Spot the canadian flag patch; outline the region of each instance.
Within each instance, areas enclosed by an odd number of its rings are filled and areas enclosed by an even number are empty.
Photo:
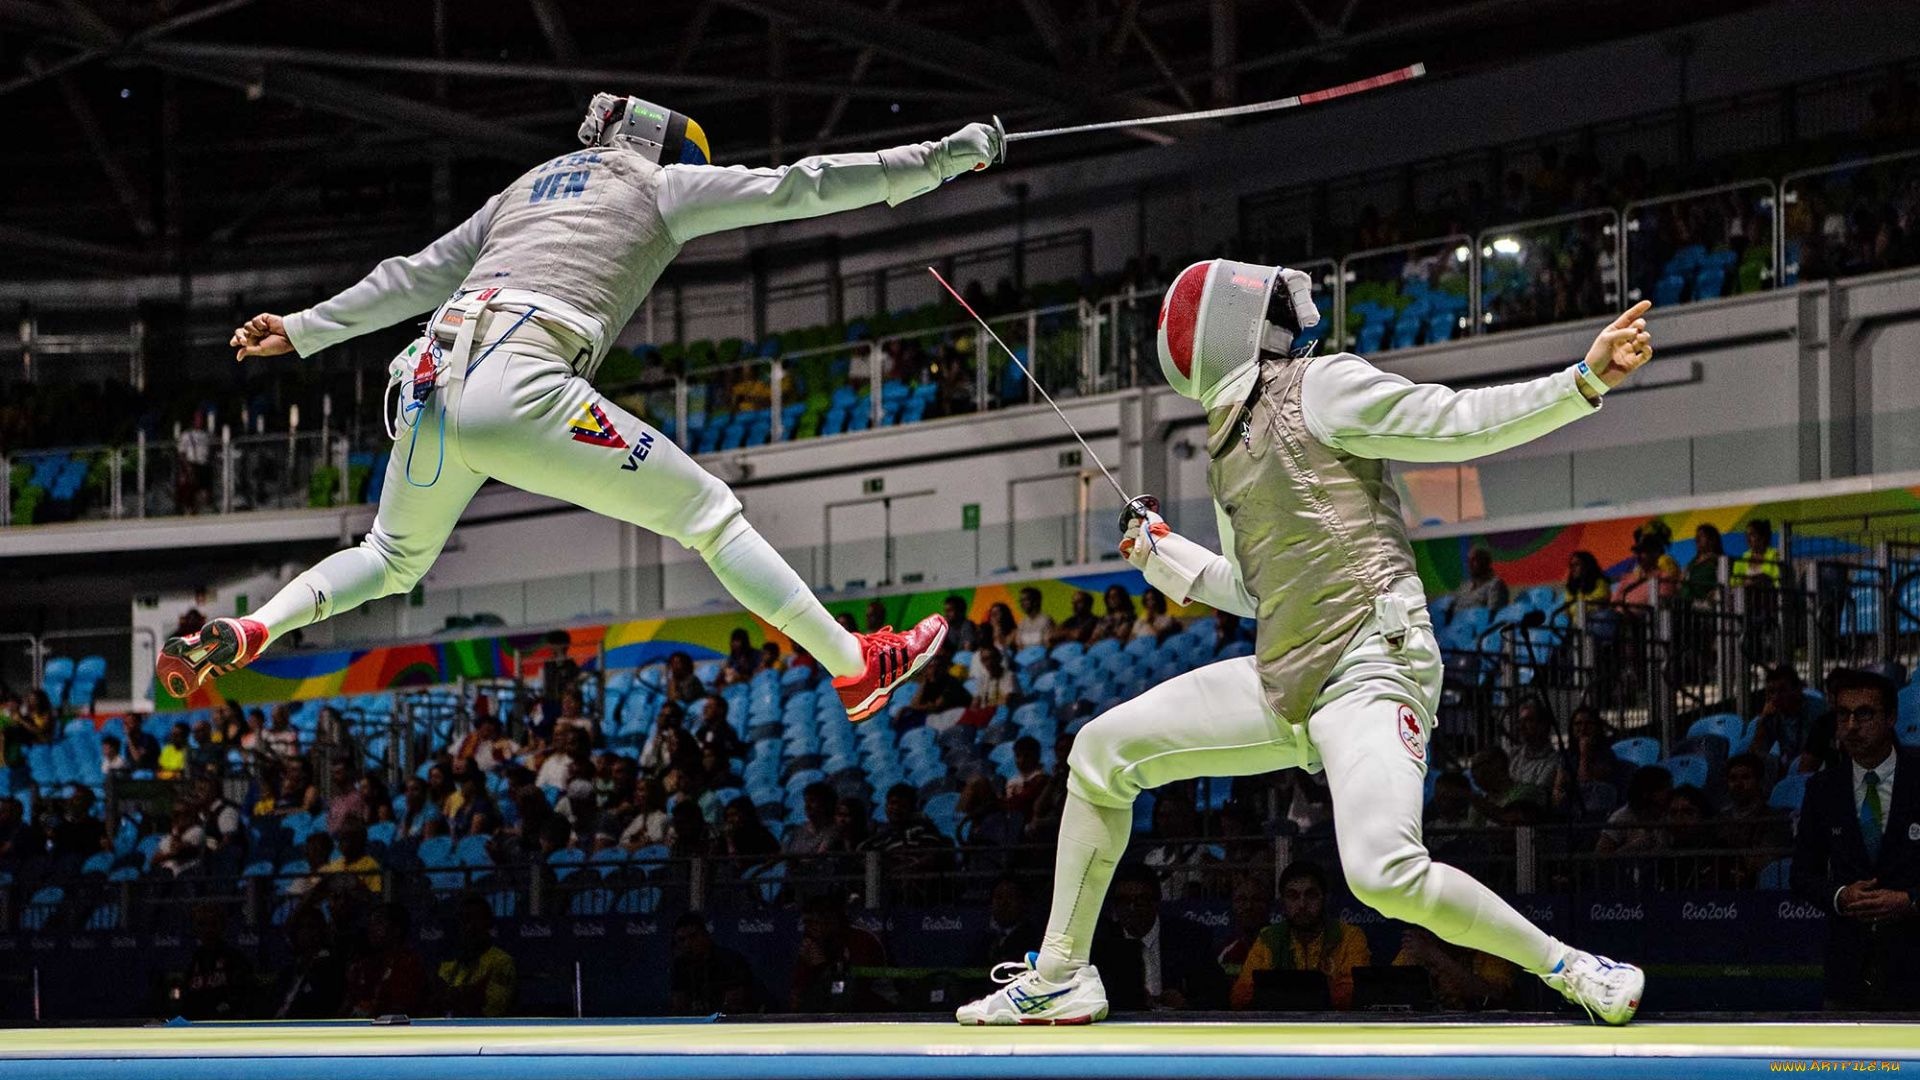
[[[1407,751],[1417,760],[1424,762],[1426,739],[1422,724],[1416,713],[1409,705],[1401,704],[1397,708],[1396,726],[1399,737]]]

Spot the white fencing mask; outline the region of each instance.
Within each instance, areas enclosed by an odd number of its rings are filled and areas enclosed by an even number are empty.
[[[1257,361],[1262,352],[1295,355],[1294,343],[1304,330],[1319,325],[1320,315],[1311,298],[1311,277],[1297,270],[1217,259],[1193,263],[1178,275],[1166,294],[1159,318],[1157,345],[1164,376],[1175,391],[1212,409],[1215,396]]]
[[[711,153],[707,138],[701,126],[685,115],[636,97],[603,93],[595,94],[577,133],[584,146],[615,146],[637,152],[660,165],[683,164],[711,165]]]

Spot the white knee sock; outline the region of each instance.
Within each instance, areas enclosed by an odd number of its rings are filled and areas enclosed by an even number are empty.
[[[1560,960],[1566,948],[1483,884],[1460,869],[1432,861],[1400,902],[1381,905],[1390,917],[1419,923],[1447,942],[1499,957],[1535,974],[1549,972]]]
[[[1065,981],[1089,962],[1092,942],[1105,896],[1119,861],[1124,855],[1131,836],[1133,811],[1100,806],[1070,793],[1063,808],[1056,859],[1053,896],[1047,928],[1039,953],[1038,967],[1042,977],[1055,982]]]
[[[337,552],[297,577],[249,616],[267,626],[270,642],[285,633],[331,617],[335,613],[347,611],[385,594],[387,564],[381,556],[363,546]]]
[[[696,547],[722,585],[744,606],[812,654],[835,677],[858,675],[866,669],[857,639],[838,625],[798,575],[743,517],[735,514],[710,543]]]

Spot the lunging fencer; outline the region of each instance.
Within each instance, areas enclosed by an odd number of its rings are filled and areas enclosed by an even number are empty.
[[[375,522],[363,542],[302,573],[249,617],[212,619],[198,634],[168,640],[156,670],[168,692],[183,698],[204,681],[249,663],[285,633],[414,586],[432,564],[472,496],[489,477],[649,529],[695,550],[739,603],[820,659],[854,720],[871,715],[937,651],[946,623],[936,614],[904,633],[853,634],[839,627],[800,578],[746,520],[736,496],[669,439],[596,391],[590,380],[617,335],[683,245],[705,234],[913,199],[966,172],[984,169],[1002,150],[996,128],[974,123],[943,139],[865,153],[809,157],[781,168],[716,167],[701,127],[683,115],[634,97],[598,94],[577,132],[584,147],[531,168],[459,226],[414,255],[387,259],[357,284],[316,306],[286,316],[259,314],[233,333],[236,360],[315,351],[432,310],[425,334],[390,366],[390,422],[395,439]]]
[[[1477,880],[1430,857],[1420,831],[1427,750],[1442,682],[1442,662],[1386,460],[1457,463],[1515,447],[1598,410],[1604,394],[1652,358],[1642,301],[1601,331],[1582,362],[1531,381],[1463,391],[1412,382],[1350,354],[1318,356],[1294,343],[1319,321],[1306,275],[1294,270],[1213,259],[1186,268],[1166,293],[1157,337],[1163,373],[1177,392],[1202,404],[1207,414],[1210,487],[1224,555],[1178,536],[1150,509],[1131,516],[1121,551],[1167,597],[1201,602],[1257,621],[1255,655],[1218,662],[1172,679],[1090,721],[1075,739],[1059,838],[1050,918],[1038,953],[995,970],[999,990],[957,1010],[965,1024],[1089,1023],[1107,1016],[1108,997],[1088,957],[1103,898],[1131,837],[1133,803],[1142,790],[1199,777],[1248,775],[1295,767],[1327,773],[1339,860],[1354,897],[1390,918],[1425,926],[1443,940],[1512,961],[1607,1023],[1626,1023],[1638,1007],[1645,979],[1640,969],[1568,947],[1542,931]]]

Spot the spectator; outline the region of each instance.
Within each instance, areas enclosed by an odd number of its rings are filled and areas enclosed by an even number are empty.
[[[1826,764],[1810,752],[1813,748],[1813,732],[1820,718],[1804,694],[1804,684],[1792,664],[1782,664],[1768,670],[1761,709],[1754,722],[1754,733],[1751,745],[1756,752],[1776,755],[1789,772],[1814,772]]]
[[[1780,553],[1772,548],[1772,528],[1770,520],[1757,518],[1748,523],[1745,530],[1747,543],[1747,551],[1734,561],[1730,570],[1730,577],[1735,584],[1766,590],[1775,590],[1780,586],[1783,566]]]
[[[353,820],[364,825],[371,820],[370,807],[363,792],[359,789],[357,773],[346,759],[336,759],[330,765],[330,788],[332,793],[326,804],[326,818],[328,831],[337,835]]]
[[[761,654],[753,645],[749,634],[744,628],[737,628],[730,632],[729,652],[723,661],[720,680],[723,684],[748,683],[761,667]]]
[[[1490,549],[1476,544],[1469,552],[1466,564],[1468,577],[1452,592],[1452,612],[1457,613],[1476,608],[1483,608],[1496,612],[1508,605],[1509,599],[1508,585],[1495,573],[1493,558]]]
[[[149,733],[145,731],[143,717],[138,714],[130,714],[123,720],[126,764],[129,771],[158,769],[161,750],[158,741]],[[44,696],[44,691],[36,691],[36,696]]]
[[[486,785],[485,775],[470,766],[459,774],[457,792],[447,803],[446,821],[450,835],[457,838],[490,834],[498,827],[500,811]],[[577,777],[570,782],[570,795],[576,792],[571,785],[586,784],[584,799],[591,809],[594,803],[591,782]]]
[[[154,850],[152,858],[152,869],[156,872],[164,871],[175,879],[198,869],[206,852],[207,838],[192,808],[182,803],[173,808],[169,830]]]
[[[1250,950],[1232,988],[1231,1003],[1235,1009],[1250,1009],[1259,1003],[1257,972],[1274,970],[1315,971],[1326,977],[1330,1002],[1335,1009],[1351,1009],[1353,1002],[1353,968],[1370,965],[1371,954],[1363,934],[1356,928],[1331,917],[1327,909],[1328,880],[1324,870],[1312,862],[1296,861],[1283,872],[1279,885],[1282,920],[1261,933]]]
[[[1004,655],[1000,649],[991,643],[986,643],[976,650],[969,671],[969,678],[973,681],[975,689],[972,699],[972,709],[983,711],[989,716],[1002,705],[1008,704],[1017,692],[1017,681],[1006,665]]]
[[[1104,595],[1106,614],[1095,627],[1092,636],[1093,641],[1112,639],[1125,643],[1129,640],[1136,618],[1133,598],[1123,585],[1115,584],[1107,588]]]
[[[1069,760],[1074,738],[1072,732],[1063,732],[1054,740],[1054,769],[1046,785],[1033,800],[1028,811],[1027,837],[1029,841],[1052,842],[1057,836],[1059,823],[1068,793]]]
[[[35,688],[28,697],[28,704],[18,725],[24,744],[51,744],[58,739],[58,720],[56,711],[47,692],[42,688]],[[150,745],[153,741],[149,735],[146,739]],[[140,767],[153,768],[152,763]],[[152,760],[157,759],[157,747]]]
[[[721,824],[712,846],[712,854],[733,861],[733,867],[738,872],[763,863],[780,852],[780,842],[760,819],[750,798],[739,796],[726,803],[721,815]]]
[[[243,850],[246,843],[246,821],[241,807],[225,797],[219,781],[214,777],[203,774],[195,779],[189,800],[210,850]],[[87,789],[81,789],[75,794],[85,793],[90,807],[92,795]],[[100,844],[105,845],[106,837],[103,826],[99,834]]]
[[[218,904],[205,903],[194,906],[192,920],[196,943],[178,992],[177,1015],[196,1021],[247,1019],[251,1014],[250,1005],[256,993],[251,965],[246,956],[225,940],[225,913]]]
[[[895,722],[903,727],[918,726],[917,722],[922,720],[939,730],[944,730],[958,721],[958,711],[950,719],[941,715],[952,711],[965,709],[972,701],[963,684],[952,674],[951,653],[943,644],[941,654],[927,664],[916,678],[917,689],[907,708]]]
[[[285,703],[274,706],[270,723],[263,737],[268,753],[284,760],[300,756],[300,734],[292,725],[292,705]]]
[[[866,633],[874,633],[885,629],[889,624],[885,605],[880,599],[873,599],[866,604],[864,615]]]
[[[383,892],[384,882],[381,864],[367,851],[367,831],[365,825],[356,820],[343,827],[336,836],[338,854],[321,868],[324,873],[353,875],[360,886],[377,897]]]
[[[312,813],[322,809],[317,790],[312,784],[305,760],[296,758],[281,765],[275,759],[275,767],[280,769],[280,781],[277,789],[257,803],[254,809],[254,816],[281,816],[292,812]]]
[[[974,961],[989,968],[997,963],[1023,960],[1028,952],[1039,947],[1045,928],[1034,919],[1030,910],[1025,886],[1019,878],[1004,874],[995,881],[989,895],[988,922],[974,953]]]
[[[997,602],[989,607],[986,619],[973,640],[975,649],[990,644],[1003,650],[1011,648],[1017,650],[1018,625],[1011,610],[1006,604]]]
[[[689,858],[708,854],[709,848],[707,824],[696,799],[683,799],[670,807],[669,814],[669,837],[668,842],[671,854],[676,857]]]
[[[210,500],[212,472],[211,463],[211,438],[206,428],[207,420],[204,413],[196,412],[191,425],[183,428],[176,436],[176,456],[174,490],[176,509],[183,514],[198,514],[207,510]]]
[[[583,734],[588,750],[598,739],[598,729],[595,720],[584,714],[581,696],[576,690],[565,690],[559,696],[559,708],[552,725],[556,738],[560,731],[571,730]]]
[[[408,944],[410,917],[405,907],[395,902],[375,907],[366,924],[364,947],[347,969],[344,1016],[355,1018],[372,1018],[395,1014],[421,1016],[426,1003],[427,969],[419,953]]]
[[[1627,573],[1613,588],[1612,599],[1614,603],[1651,606],[1657,601],[1662,604],[1670,602],[1676,594],[1681,578],[1680,568],[1667,552],[1667,543],[1659,529],[1647,529],[1637,535],[1633,548],[1634,564]]]
[[[512,957],[495,942],[493,930],[494,914],[485,898],[469,894],[460,903],[454,956],[439,965],[438,978],[446,1016],[496,1018],[510,1015],[517,993],[517,967]]]
[[[817,856],[841,849],[842,837],[834,821],[838,798],[832,788],[823,781],[816,781],[805,786],[802,795],[802,822],[797,826],[789,827],[782,839],[782,848],[788,855],[805,856]]]
[[[1510,759],[1505,751],[1497,747],[1487,747],[1474,755],[1471,761],[1471,778],[1478,791],[1475,797],[1475,805],[1484,818],[1490,821],[1501,819],[1501,810],[1512,804],[1522,802],[1546,805],[1548,792],[1532,785],[1516,782],[1510,771]]]
[[[325,915],[318,906],[299,906],[288,916],[286,929],[292,958],[276,988],[274,1000],[279,1002],[269,1018],[279,1020],[332,1019],[340,1014],[344,992],[345,964],[333,947]]]
[[[1217,862],[1210,850],[1210,846],[1199,839],[1200,825],[1197,809],[1183,787],[1167,787],[1156,792],[1149,838],[1153,843],[1144,856],[1143,863],[1163,882],[1163,898],[1171,902],[1197,897],[1204,891],[1208,878],[1207,867]]]
[[[660,782],[650,777],[636,779],[633,814],[619,835],[619,843],[631,852],[646,847],[668,843],[670,838],[669,817],[665,809],[665,792]]]
[[[327,747],[332,757],[352,762],[360,761],[363,757],[361,745],[352,733],[351,727],[341,712],[330,706],[321,706],[318,711],[313,742],[314,747]]]
[[[17,694],[0,686],[0,768],[17,768],[24,760],[24,749],[27,739],[24,729],[24,708]]]
[[[897,783],[886,794],[886,821],[866,840],[865,849],[881,852],[885,876],[901,895],[910,898],[923,897],[931,891],[932,877],[950,870],[953,864],[953,845],[919,809],[917,790],[907,783]]]
[[[965,598],[957,594],[949,594],[943,601],[942,614],[948,626],[945,644],[956,651],[967,651],[975,649],[983,642],[992,640],[991,614],[989,618],[989,626],[985,628],[972,622],[968,617],[968,606]]]
[[[1662,865],[1664,888],[1687,890],[1714,890],[1745,887],[1746,883],[1740,880],[1736,863],[1714,853],[1721,845],[1722,836],[1713,818],[1713,806],[1700,789],[1691,785],[1673,787],[1669,796],[1667,812],[1667,842],[1673,857]]]
[[[1563,754],[1552,745],[1555,724],[1551,709],[1545,700],[1535,695],[1524,699],[1517,710],[1514,727],[1515,738],[1505,747],[1509,760],[1509,771],[1516,784],[1536,789],[1538,799],[1544,802],[1548,794],[1564,787],[1559,778]]]
[[[1473,791],[1467,776],[1457,771],[1448,770],[1439,773],[1435,779],[1433,794],[1424,811],[1423,827],[1430,831],[1477,829],[1485,826],[1486,820],[1474,804]]]
[[[1151,868],[1139,863],[1123,863],[1116,872],[1107,904],[1107,916],[1095,934],[1091,949],[1093,963],[1101,973],[1112,1009],[1206,1009],[1219,1007],[1225,1000],[1225,978],[1213,961],[1214,951],[1205,932],[1188,920],[1160,918],[1160,883]]]
[[[193,725],[190,745],[187,756],[186,772],[195,776],[210,774],[217,775],[225,771],[226,759],[225,748],[217,741],[211,721],[201,720]]]
[[[676,652],[669,655],[667,670],[667,687],[669,700],[684,704],[694,702],[707,696],[706,688],[696,674],[690,657],[685,652]]]
[[[1047,646],[1054,631],[1054,621],[1044,612],[1042,595],[1038,588],[1030,586],[1021,589],[1018,598],[1020,617],[1015,634],[1015,647]]]
[[[1050,640],[1051,646],[1068,642],[1089,643],[1101,621],[1093,614],[1093,597],[1085,591],[1076,591],[1070,601],[1070,616],[1055,627]]]
[[[108,735],[101,739],[101,764],[104,775],[122,776],[129,768],[128,761],[122,752],[123,742],[117,737]]]
[[[1596,855],[1617,855],[1647,854],[1665,850],[1668,841],[1663,829],[1673,788],[1671,775],[1665,767],[1650,765],[1635,770],[1629,783],[1626,803],[1607,818],[1608,828],[1600,834],[1596,844]]]
[[[834,616],[835,622],[850,634],[857,634],[861,632],[853,616],[847,612],[841,612]]]
[[[1509,1008],[1513,995],[1516,967],[1492,955],[1443,942],[1425,927],[1410,925],[1403,930],[1400,949],[1392,961],[1392,966],[1421,968],[1426,971],[1436,1005],[1446,1011],[1479,1011]]]
[[[303,860],[308,870],[305,874],[286,884],[286,893],[295,896],[303,896],[321,889],[327,884],[325,868],[332,860],[335,845],[332,836],[323,831],[316,830],[308,834],[302,844]]]
[[[675,759],[675,752],[685,753],[675,745],[684,736],[685,706],[674,700],[664,702],[657,713],[652,730],[642,748],[639,760],[640,767],[644,772],[662,773]],[[679,731],[681,735],[669,735]]]
[[[474,724],[455,749],[453,758],[456,769],[464,768],[469,761],[482,772],[490,773],[517,759],[522,749],[505,736],[499,719],[489,714],[476,716]]]
[[[1013,752],[1014,776],[1006,782],[1007,808],[1024,817],[1030,815],[1033,806],[1051,780],[1042,763],[1040,743],[1033,736],[1023,735],[1015,740]]]
[[[675,924],[670,975],[671,1011],[674,1015],[742,1014],[760,1011],[762,1007],[761,995],[750,965],[739,952],[718,945],[714,942],[703,915],[694,910],[682,914]]]
[[[1792,835],[1787,815],[1768,806],[1769,791],[1764,762],[1758,755],[1750,752],[1734,756],[1727,762],[1725,777],[1727,804],[1720,818],[1719,846],[1747,851],[1740,875],[1741,887],[1752,886],[1765,866],[1791,845]]]
[[[551,788],[564,791],[573,779],[591,779],[593,772],[590,749],[586,739],[578,729],[560,729],[555,732],[556,748],[541,761],[536,776],[536,785],[543,788]]]
[[[430,797],[426,781],[418,777],[409,777],[406,782],[403,791],[403,806],[395,819],[396,837],[417,840],[427,835],[426,828],[429,822],[444,820],[439,810]]]
[[[1683,599],[1696,604],[1710,600],[1718,590],[1721,559],[1725,557],[1720,529],[1704,522],[1695,529],[1695,552],[1683,572],[1681,590]]]
[[[783,672],[788,665],[783,661],[780,645],[777,641],[769,640],[762,644],[760,651],[760,663],[762,671]]]
[[[1920,752],[1896,744],[1893,733],[1898,691],[1893,681],[1875,672],[1842,668],[1832,672],[1827,685],[1841,759],[1807,781],[1790,874],[1795,893],[1830,914],[1825,994],[1830,1008],[1903,1008],[1920,989],[1920,924],[1915,915],[1915,894],[1920,891],[1920,855],[1907,839],[1920,830],[1915,800],[1901,795],[1920,777]]]
[[[93,815],[94,795],[90,788],[76,787],[66,800],[63,811],[52,832],[51,853],[57,858],[84,859],[110,849],[105,824]]]
[[[167,740],[161,747],[156,766],[157,779],[169,780],[182,778],[186,773],[191,746],[189,726],[183,722],[176,722],[170,729]]]
[[[1272,897],[1269,889],[1257,875],[1243,874],[1236,877],[1230,896],[1229,917],[1232,936],[1216,955],[1216,960],[1230,985],[1237,981],[1248,956],[1262,932],[1272,923]]]
[[[245,713],[237,703],[229,699],[223,703],[218,712],[214,729],[214,741],[227,750],[241,749],[241,742],[248,730]]]
[[[990,778],[983,774],[975,774],[964,785],[957,803],[956,839],[964,849],[967,869],[979,873],[1002,873],[1010,869],[1011,849],[1023,841],[1023,818],[1003,803]]]
[[[877,993],[871,976],[860,970],[882,967],[888,963],[886,952],[879,939],[865,929],[851,925],[843,902],[836,897],[816,896],[802,903],[802,936],[791,980],[788,1005],[790,1011],[819,1013],[832,1012],[874,1012],[886,1008],[886,1001]]]
[[[1583,816],[1595,811],[1610,812],[1618,801],[1624,773],[1622,764],[1614,753],[1607,728],[1597,709],[1583,703],[1575,709],[1570,719],[1572,744],[1565,753],[1562,768],[1556,776],[1553,804],[1558,807],[1571,807]],[[1589,806],[1587,800],[1595,784],[1606,784],[1614,790],[1606,806]]]
[[[605,755],[597,769],[596,794],[599,805],[595,829],[595,850],[613,845],[632,820],[638,795],[637,786],[639,775],[633,759],[617,755]]]
[[[14,870],[34,852],[32,831],[25,821],[22,803],[16,797],[0,797],[0,869]]]
[[[1611,596],[1610,582],[1594,555],[1590,551],[1578,550],[1569,557],[1568,571],[1564,591],[1564,600],[1570,604],[1584,603],[1588,605],[1607,603]]]
[[[871,838],[869,808],[863,800],[856,798],[841,798],[834,809],[834,825],[840,836],[843,850],[863,850]]]
[[[1141,598],[1141,613],[1130,630],[1130,637],[1150,637],[1157,641],[1163,640],[1179,631],[1182,626],[1181,622],[1169,614],[1166,597],[1156,588],[1149,586],[1144,591]]]
[[[1213,615],[1214,629],[1214,649],[1216,653],[1230,644],[1243,641],[1251,641],[1251,637],[1243,627],[1241,617],[1231,612],[1223,610],[1216,610]]]
[[[703,749],[710,749],[723,761],[734,758],[745,759],[752,748],[742,740],[729,719],[729,708],[725,699],[716,696],[707,698],[701,710],[702,722],[694,737],[696,744]],[[717,781],[710,778],[710,786],[717,786]]]

